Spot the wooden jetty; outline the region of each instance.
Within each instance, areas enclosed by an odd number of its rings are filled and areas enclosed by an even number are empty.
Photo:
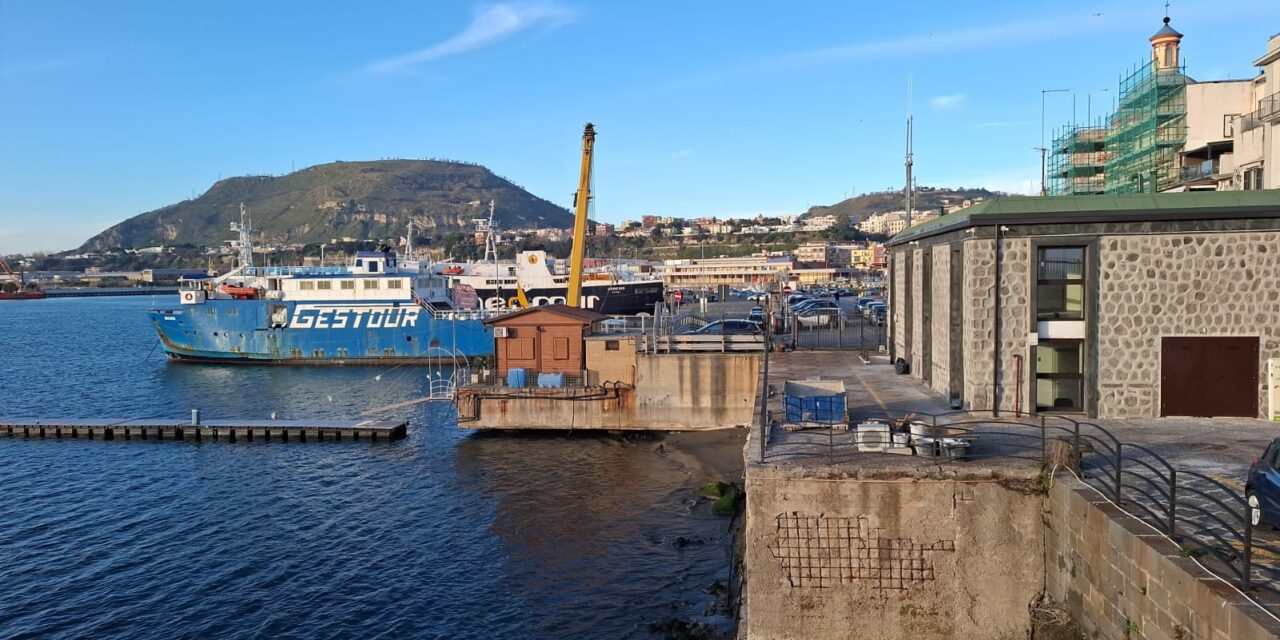
[[[368,420],[352,421],[340,420],[202,420],[195,424],[190,421],[149,419],[145,420],[0,418],[0,435],[33,438],[64,438],[146,440],[189,440],[193,441],[218,440],[247,442],[264,441],[300,442],[390,440],[406,437],[408,421]]]

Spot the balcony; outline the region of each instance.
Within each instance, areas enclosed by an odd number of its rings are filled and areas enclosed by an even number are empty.
[[[1186,183],[1204,180],[1211,179],[1218,174],[1218,162],[1215,158],[1214,160],[1206,160],[1192,166],[1184,166],[1180,168],[1179,179],[1179,183]]]
[[[1272,122],[1280,120],[1280,92],[1277,92],[1259,100],[1259,107],[1255,115],[1257,119],[1263,122]]]

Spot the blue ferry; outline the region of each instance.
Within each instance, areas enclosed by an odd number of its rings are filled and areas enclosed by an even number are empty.
[[[241,231],[239,268],[218,277],[183,280],[177,307],[148,312],[168,358],[175,360],[231,363],[360,364],[454,362],[492,355],[494,347],[492,332],[482,321],[495,311],[455,309],[448,278],[411,259],[404,259],[389,250],[358,252],[349,266],[253,267],[247,225],[232,226]]]

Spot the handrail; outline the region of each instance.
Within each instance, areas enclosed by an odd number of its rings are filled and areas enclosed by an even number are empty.
[[[1250,508],[1241,490],[1203,473],[1180,467],[1145,445],[1126,442],[1094,422],[1056,415],[1038,416],[1016,413],[998,416],[987,412],[956,410],[934,413],[920,411],[884,410],[822,424],[813,423],[808,431],[800,430],[770,438],[760,451],[760,462],[764,464],[822,456],[831,464],[851,462],[871,452],[861,445],[852,425],[871,420],[888,425],[891,431],[883,436],[893,443],[892,429],[918,423],[933,432],[966,441],[969,447],[963,457],[934,457],[939,462],[959,464],[986,459],[1037,459],[1047,465],[1049,441],[1068,443],[1084,473],[1083,479],[1138,518],[1147,521],[1184,547],[1209,553],[1215,566],[1241,589],[1264,589],[1280,597],[1280,564],[1255,565],[1256,550],[1266,553],[1270,559],[1280,555],[1280,539],[1256,539]],[[768,411],[762,433],[771,434],[775,426],[787,423],[784,411]],[[1280,615],[1280,605],[1262,605],[1269,611]],[[1280,509],[1280,502],[1268,501],[1265,507]],[[910,446],[916,447],[915,436],[907,436]]]

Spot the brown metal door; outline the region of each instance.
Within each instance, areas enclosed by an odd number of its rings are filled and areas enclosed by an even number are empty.
[[[1256,417],[1258,413],[1259,340],[1255,337],[1167,337],[1162,339],[1161,389],[1161,416],[1219,416]]]

